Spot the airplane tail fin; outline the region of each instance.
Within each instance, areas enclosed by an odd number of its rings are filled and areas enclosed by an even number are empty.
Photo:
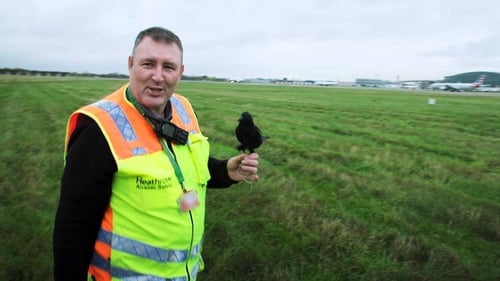
[[[486,75],[484,73],[483,75],[479,76],[477,80],[473,82],[474,89],[475,88],[476,88],[480,87],[483,83],[485,79]]]

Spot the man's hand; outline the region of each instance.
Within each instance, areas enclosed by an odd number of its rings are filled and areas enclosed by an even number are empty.
[[[227,163],[227,168],[229,177],[234,181],[252,181],[256,182],[259,178],[257,174],[259,164],[258,160],[259,156],[257,153],[253,153],[249,154],[241,154],[237,156],[230,158]]]

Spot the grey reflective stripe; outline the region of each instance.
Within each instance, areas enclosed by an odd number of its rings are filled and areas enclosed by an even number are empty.
[[[187,125],[187,124],[191,123],[191,120],[189,116],[188,112],[185,108],[182,103],[178,98],[173,95],[172,95],[170,99],[171,103],[175,108],[181,118],[182,122]]]
[[[124,139],[128,142],[137,141],[137,136],[125,114],[118,104],[108,101],[100,100],[102,101],[95,102],[93,105],[107,112],[110,116]],[[141,155],[146,154],[146,150],[142,147],[132,148],[132,155]]]
[[[108,113],[111,117],[115,123],[120,132],[126,141],[136,141],[137,137],[130,123],[126,117],[125,114],[118,105],[112,102],[108,101],[99,101],[93,104],[102,109]]]
[[[110,262],[94,252],[94,254],[91,263],[98,268],[110,273],[114,277],[119,278],[124,281],[187,281],[187,277],[164,278],[159,276],[147,275],[132,271],[115,267],[111,267]],[[192,279],[196,279],[199,269],[199,262],[193,268],[191,275]]]
[[[139,148],[133,148],[132,150],[132,154],[135,156],[142,155],[146,154],[146,150],[142,147],[137,147]]]
[[[193,268],[191,272],[191,278],[192,280],[196,280],[197,278],[197,276],[199,272],[200,267],[200,263],[198,261]]]
[[[186,261],[190,250],[177,250],[163,249],[146,244],[138,241],[115,234],[105,230],[101,229],[98,235],[97,240],[110,245],[113,249],[141,257],[151,259],[160,262],[182,262]],[[191,253],[191,257],[194,257],[200,254],[201,242],[194,246]]]

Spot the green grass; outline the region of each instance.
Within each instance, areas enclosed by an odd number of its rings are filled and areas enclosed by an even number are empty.
[[[190,99],[199,117],[202,129],[211,140],[212,155],[229,158],[237,153],[234,131],[239,113],[250,110],[263,133],[272,136],[258,151],[261,157],[260,182],[252,184],[242,183],[225,190],[209,190],[207,205],[207,229],[204,252],[207,268],[199,277],[203,280],[500,280],[500,97],[353,88],[273,86],[191,82],[182,81],[177,90]],[[120,80],[98,80],[15,77],[0,77],[1,134],[0,139],[0,209],[1,223],[0,280],[44,280],[51,275],[51,235],[62,167],[64,134],[67,117],[72,111],[109,93],[126,81]],[[436,105],[428,105],[427,98],[436,98]]]

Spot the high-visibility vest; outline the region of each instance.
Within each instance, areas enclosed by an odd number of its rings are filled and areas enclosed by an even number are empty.
[[[105,136],[117,165],[117,171],[113,179],[111,200],[103,218],[100,230],[96,239],[93,257],[89,267],[89,280],[162,280],[181,281],[196,280],[197,273],[204,268],[201,253],[202,241],[204,230],[206,184],[210,177],[208,166],[209,145],[207,139],[201,134],[195,114],[189,102],[182,96],[173,94],[170,100],[172,107],[172,123],[190,132],[187,145],[178,145],[172,142],[172,149],[176,160],[184,177],[184,191],[176,177],[174,169],[151,125],[126,98],[127,84],[114,93],[97,102],[79,109],[71,115],[68,124],[66,139],[66,149],[71,135],[76,127],[79,115],[84,114],[95,120]],[[180,211],[178,199],[184,194],[185,190],[196,192],[200,205],[189,211]]]

